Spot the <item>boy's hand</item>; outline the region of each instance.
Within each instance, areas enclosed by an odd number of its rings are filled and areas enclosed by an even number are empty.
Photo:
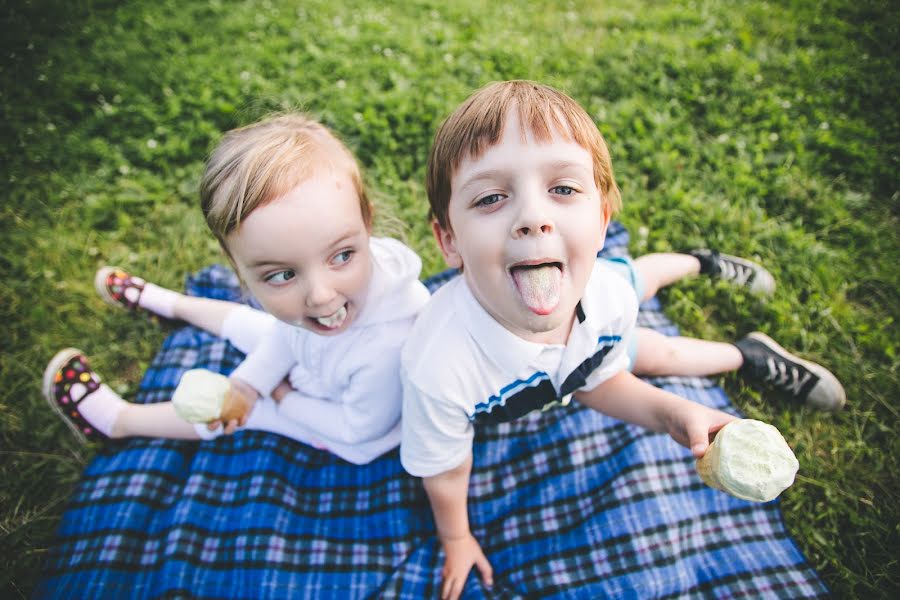
[[[695,458],[700,458],[706,453],[711,437],[727,423],[736,419],[736,417],[691,401],[685,401],[672,408],[667,417],[667,431],[676,442],[690,449]]]
[[[492,568],[476,539],[470,533],[463,537],[454,539],[442,540],[442,544],[446,555],[445,563],[442,572],[443,581],[441,591],[441,600],[456,600],[460,596],[469,573],[474,565],[480,573],[485,585],[489,587],[493,586],[492,573]]]

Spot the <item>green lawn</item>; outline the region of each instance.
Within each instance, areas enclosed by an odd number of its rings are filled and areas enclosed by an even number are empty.
[[[763,261],[781,285],[765,305],[733,289],[697,279],[665,292],[668,314],[689,334],[727,341],[759,328],[789,347],[830,366],[848,389],[849,407],[839,415],[820,415],[745,388],[732,376],[722,381],[737,406],[750,416],[774,423],[790,441],[802,465],[798,481],[782,498],[787,523],[800,546],[838,597],[894,597],[900,587],[898,462],[898,227],[900,136],[897,4],[870,0],[771,2],[586,2],[378,2],[321,0],[252,2],[96,1],[37,0],[0,3],[3,31],[0,37],[0,174],[3,178],[0,301],[5,334],[0,372],[0,586],[6,598],[29,595],[70,492],[92,451],[78,446],[41,399],[40,374],[58,348],[73,344],[87,351],[108,383],[129,398],[166,331],[150,321],[107,309],[92,290],[92,274],[105,262],[126,266],[161,284],[180,287],[185,273],[222,259],[199,214],[196,187],[205,156],[222,132],[275,109],[303,108],[336,129],[357,152],[384,211],[405,223],[407,240],[424,257],[426,274],[443,267],[427,228],[423,180],[427,148],[436,125],[474,89],[492,80],[529,77],[564,89],[585,106],[609,140],[625,207],[619,218],[631,229],[633,254],[706,245]]]

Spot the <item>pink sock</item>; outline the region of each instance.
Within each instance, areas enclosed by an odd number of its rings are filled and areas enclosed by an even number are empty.
[[[174,306],[181,294],[172,290],[147,282],[144,287],[139,299],[138,304],[140,307],[166,318],[174,318]]]
[[[117,419],[121,411],[128,403],[105,384],[101,384],[99,388],[85,397],[77,405],[79,411],[86,421],[92,425],[95,429],[105,435],[110,436]]]

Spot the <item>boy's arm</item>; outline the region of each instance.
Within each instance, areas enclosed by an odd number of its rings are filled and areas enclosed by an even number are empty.
[[[622,371],[591,390],[578,392],[574,395],[581,403],[610,416],[658,432],[667,432],[678,443],[690,449],[696,458],[703,456],[709,444],[709,436],[736,417],[705,406],[670,393],[649,384],[626,371]]]
[[[469,481],[473,456],[469,454],[461,465],[438,475],[423,478],[423,483],[430,502],[440,540],[444,549],[446,557],[442,573],[443,580],[440,598],[453,600],[459,597],[473,564],[479,570],[487,587],[492,586],[492,568],[478,543],[470,532],[467,510],[467,498]]]

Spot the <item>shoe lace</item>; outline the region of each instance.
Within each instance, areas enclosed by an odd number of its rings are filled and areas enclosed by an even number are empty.
[[[792,364],[789,364],[783,361],[779,361],[772,357],[766,358],[766,364],[768,372],[763,379],[770,382],[774,385],[790,392],[795,396],[799,396],[803,388],[812,377],[812,374],[807,370]]]
[[[726,280],[735,282],[740,285],[746,285],[754,275],[754,268],[733,262],[719,257],[718,264],[720,271],[720,277]]]

